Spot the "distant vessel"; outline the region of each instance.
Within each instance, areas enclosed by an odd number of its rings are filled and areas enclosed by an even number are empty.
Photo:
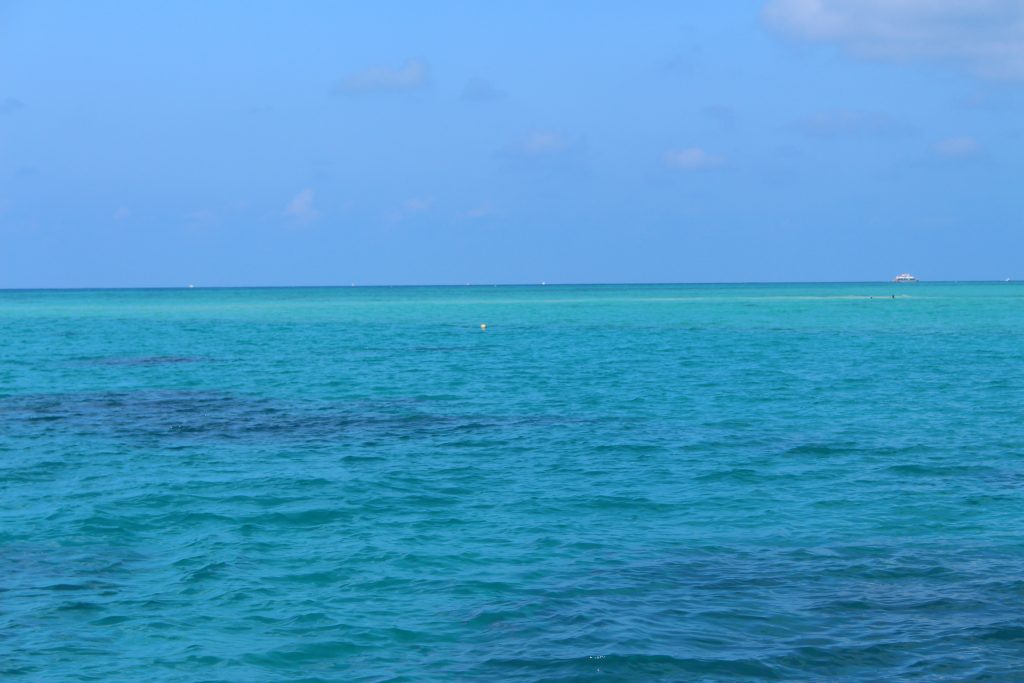
[[[918,280],[916,277],[908,273],[901,273],[894,278],[893,281],[898,283],[905,282],[917,282]]]

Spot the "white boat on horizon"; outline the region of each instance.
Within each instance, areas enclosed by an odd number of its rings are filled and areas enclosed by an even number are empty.
[[[899,283],[912,282],[916,282],[919,280],[917,278],[909,273],[901,273],[894,278],[893,282]]]

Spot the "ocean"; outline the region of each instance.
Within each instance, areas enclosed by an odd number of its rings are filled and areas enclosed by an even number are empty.
[[[0,291],[0,678],[13,681],[1014,681],[1024,677],[1024,287],[1013,283],[548,286],[40,291]]]

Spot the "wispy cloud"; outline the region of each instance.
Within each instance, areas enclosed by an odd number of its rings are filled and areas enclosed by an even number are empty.
[[[1000,111],[1017,110],[1024,102],[1024,94],[1018,89],[996,88],[990,86],[983,89],[976,90],[955,99],[955,104],[958,108],[977,111],[989,111],[993,112]]]
[[[397,67],[382,65],[373,66],[361,71],[347,76],[336,86],[335,91],[339,93],[348,94],[409,91],[421,88],[429,83],[429,68],[425,61],[417,59],[412,59]]]
[[[711,154],[698,147],[668,151],[664,157],[664,164],[670,168],[691,171],[721,167],[726,163],[723,156]]]
[[[569,151],[572,145],[567,136],[562,133],[551,130],[535,130],[527,133],[516,140],[505,149],[509,155],[530,158],[554,156]]]
[[[304,188],[288,203],[284,211],[285,215],[297,222],[302,223],[309,223],[319,218],[320,214],[314,207],[314,201],[315,195],[313,190],[309,188]]]
[[[808,136],[824,138],[853,137],[881,137],[894,135],[904,131],[905,127],[889,115],[877,112],[838,109],[814,114],[799,121],[796,127]]]
[[[6,97],[0,100],[0,115],[9,114],[16,112],[24,108],[25,106],[24,102],[14,97]]]
[[[696,44],[683,47],[680,51],[659,62],[658,66],[660,71],[667,74],[685,75],[693,72],[699,64],[701,60],[701,50]]]
[[[486,80],[481,78],[473,78],[467,82],[462,91],[461,98],[466,101],[475,102],[491,102],[503,99],[505,97],[505,93]]]
[[[404,206],[405,210],[411,213],[420,213],[429,210],[433,204],[433,200],[429,198],[414,198],[405,202]]]
[[[700,111],[703,115],[717,124],[724,129],[731,129],[735,126],[736,120],[736,112],[732,107],[720,104],[714,104],[703,107]]]
[[[428,197],[418,197],[406,200],[402,205],[386,214],[385,219],[389,222],[395,223],[403,221],[412,216],[425,213],[431,210],[433,206],[433,199]]]
[[[929,58],[958,61],[978,75],[989,78],[1024,79],[1024,0],[769,0],[762,11],[768,25],[787,35],[803,40],[836,42],[857,56],[882,59]]]
[[[463,213],[463,217],[472,220],[479,220],[488,217],[494,213],[494,206],[490,201],[486,201],[481,204],[468,210]]]
[[[963,159],[975,157],[981,154],[982,148],[976,139],[966,136],[949,138],[939,141],[935,146],[935,152],[940,156],[951,159]]]
[[[185,227],[191,230],[200,230],[214,226],[218,221],[218,215],[213,211],[205,208],[189,212],[185,216]]]

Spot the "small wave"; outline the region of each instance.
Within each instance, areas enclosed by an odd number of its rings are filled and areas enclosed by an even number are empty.
[[[200,357],[172,356],[147,356],[143,357],[107,357],[84,360],[82,362],[93,365],[126,366],[137,366],[170,365],[202,362],[207,359]]]

